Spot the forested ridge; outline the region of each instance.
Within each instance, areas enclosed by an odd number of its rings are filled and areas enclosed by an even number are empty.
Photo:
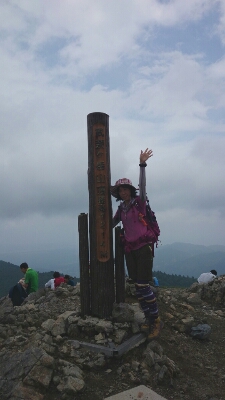
[[[197,280],[193,277],[190,277],[173,274],[167,274],[164,272],[157,271],[153,271],[153,276],[154,276],[158,279],[160,286],[167,287],[177,287],[184,288],[189,287]]]
[[[23,275],[19,267],[11,263],[3,261],[0,261],[0,271],[1,275],[0,286],[0,298],[7,295],[10,288],[18,282],[23,276]],[[167,287],[189,287],[192,283],[196,281],[196,279],[192,277],[192,278],[174,274],[170,275],[163,272],[157,271],[153,271],[153,276],[157,277],[159,282],[160,286]],[[53,270],[48,272],[39,272],[39,288],[44,287],[44,284],[53,277]],[[76,284],[81,279],[77,277],[73,277]],[[63,276],[63,271],[59,271],[60,272]]]

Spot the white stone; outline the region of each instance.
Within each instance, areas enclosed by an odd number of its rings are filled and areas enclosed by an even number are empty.
[[[150,389],[143,385],[141,385],[137,387],[123,392],[106,398],[103,400],[140,400],[138,399],[145,400],[165,400],[167,399],[159,395]]]

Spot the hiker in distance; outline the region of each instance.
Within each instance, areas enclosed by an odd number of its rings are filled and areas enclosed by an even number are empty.
[[[60,286],[61,283],[65,283],[65,280],[63,276],[62,277],[58,271],[55,271],[53,274],[53,278],[48,281],[45,285],[45,288],[51,288],[53,291],[56,287]]]
[[[155,235],[152,229],[149,228],[144,217],[146,216],[146,177],[145,173],[146,161],[153,156],[153,152],[147,148],[145,151],[141,151],[140,155],[139,196],[137,196],[137,190],[129,179],[125,178],[119,179],[110,189],[111,194],[121,203],[116,213],[113,218],[113,228],[122,220],[124,232],[124,249],[129,278],[135,283],[137,297],[141,308],[145,316],[146,321],[141,327],[141,331],[149,332],[148,339],[151,340],[158,337],[163,324],[160,319],[155,295],[151,289],[149,282],[152,281],[152,272],[153,262],[152,245],[155,241]]]
[[[74,280],[70,276],[66,274],[64,277],[64,280],[66,284],[71,286],[75,286],[75,284]]]
[[[25,262],[20,265],[21,272],[22,271],[24,274],[24,278],[22,278],[19,282],[25,289],[28,295],[33,292],[36,292],[38,289],[38,273],[34,270],[31,268],[29,268],[27,263]]]
[[[202,273],[197,280],[199,284],[203,284],[208,283],[214,280],[217,276],[217,271],[213,269],[213,270],[209,271],[211,272]]]
[[[34,270],[30,268],[29,268],[27,263],[23,263],[20,265],[20,269],[24,274],[24,278],[20,279],[18,283],[9,289],[9,297],[11,300],[13,304],[13,306],[20,306],[28,295],[33,292],[36,292],[38,289],[38,273]]]

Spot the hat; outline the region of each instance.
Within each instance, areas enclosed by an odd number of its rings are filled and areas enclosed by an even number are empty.
[[[137,190],[132,184],[131,180],[130,180],[126,178],[122,178],[117,181],[116,181],[115,185],[110,187],[110,191],[113,197],[114,196],[116,199],[118,196],[118,188],[123,185],[132,187],[135,191]]]

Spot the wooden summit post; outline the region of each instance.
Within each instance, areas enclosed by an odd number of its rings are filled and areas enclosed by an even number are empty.
[[[89,315],[91,314],[90,307],[90,289],[89,278],[90,280],[89,273],[89,256],[88,233],[88,214],[82,213],[78,217],[79,244],[79,250],[80,272],[80,290],[81,312],[81,316]]]
[[[87,115],[88,140],[88,178],[89,200],[89,232],[90,254],[90,273],[91,295],[91,315],[104,318],[112,315],[113,304],[115,300],[114,279],[113,243],[112,232],[112,207],[110,191],[111,178],[110,167],[109,125],[109,116],[104,113],[96,112]]]

